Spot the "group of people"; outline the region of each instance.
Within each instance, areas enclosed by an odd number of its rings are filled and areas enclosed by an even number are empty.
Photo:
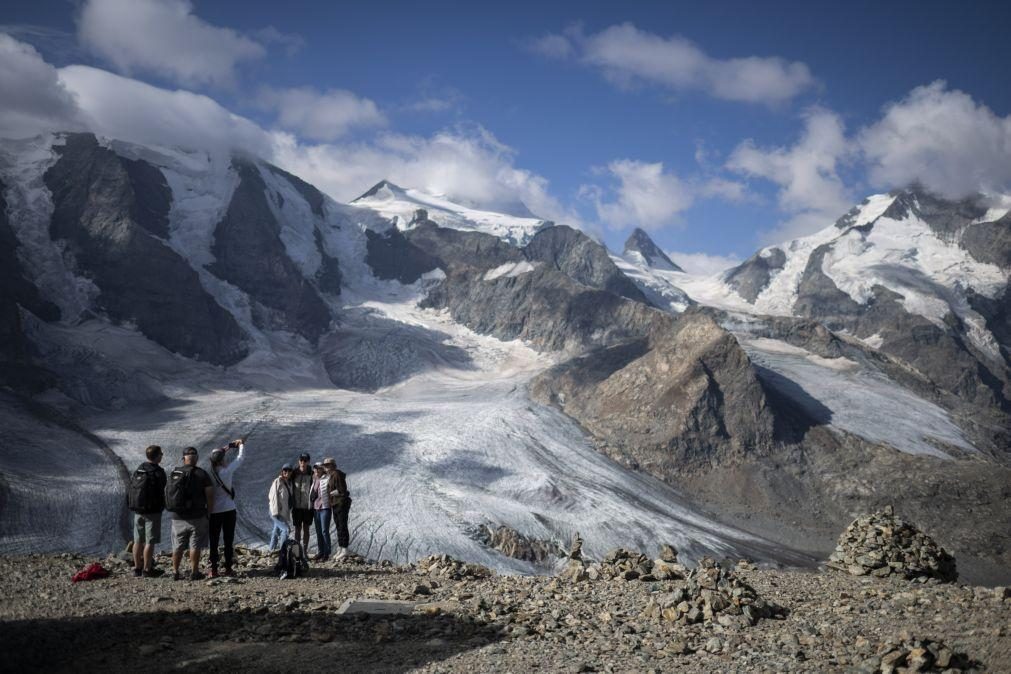
[[[351,502],[346,479],[346,474],[338,469],[334,458],[328,457],[310,467],[310,454],[302,453],[298,459],[298,467],[294,468],[289,464],[283,464],[279,476],[272,482],[268,497],[273,525],[268,547],[271,552],[287,539],[293,526],[295,540],[300,542],[305,550],[309,550],[310,526],[315,526],[318,553],[313,561],[326,561],[332,556],[333,550],[330,528],[332,521],[336,528],[338,549],[334,559],[341,559],[348,554],[349,537],[348,518]]]
[[[194,447],[184,448],[182,455],[182,464],[167,474],[160,464],[165,456],[161,447],[153,444],[145,450],[146,460],[133,473],[128,491],[128,506],[134,512],[133,575],[140,577],[155,577],[163,573],[153,565],[155,546],[160,542],[162,513],[169,509],[172,523],[172,560],[174,579],[180,581],[183,556],[188,552],[190,581],[206,577],[200,570],[201,555],[209,540],[210,577],[234,575],[234,540],[237,518],[235,498],[234,475],[245,455],[245,442],[239,438],[211,452],[209,471],[198,467],[199,453]],[[304,453],[299,456],[297,469],[286,463],[268,491],[268,505],[273,526],[268,547],[272,553],[294,531],[294,535],[308,551],[311,524],[315,525],[318,555],[313,559],[320,561],[330,559],[333,553],[330,527],[333,522],[337,530],[338,551],[333,559],[340,559],[348,554],[349,537],[348,518],[351,502],[345,473],[339,470],[333,458],[327,458],[310,468],[310,456]],[[219,551],[219,541],[223,543],[223,561]]]

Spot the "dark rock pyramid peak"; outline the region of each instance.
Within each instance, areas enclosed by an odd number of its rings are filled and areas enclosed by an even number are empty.
[[[682,268],[677,265],[660,249],[646,232],[640,228],[636,228],[625,242],[623,254],[636,253],[641,256],[646,264],[653,268],[664,270],[683,272]]]

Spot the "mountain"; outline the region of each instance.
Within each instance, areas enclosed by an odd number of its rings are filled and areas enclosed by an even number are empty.
[[[675,264],[655,243],[646,232],[639,228],[635,228],[624,244],[623,257],[633,259],[642,264],[651,268],[669,271],[683,272],[684,270]]]
[[[171,463],[186,444],[206,450],[228,437],[248,434],[250,457],[237,478],[240,541],[263,543],[267,529],[262,496],[279,466],[300,451],[335,456],[352,481],[356,550],[373,557],[404,560],[439,551],[511,571],[531,571],[531,562],[506,557],[474,534],[483,526],[506,525],[529,537],[564,544],[578,530],[591,557],[618,545],[651,549],[660,540],[673,542],[688,557],[731,554],[806,566],[831,549],[836,532],[856,513],[893,500],[937,535],[975,578],[1006,578],[1011,518],[1005,492],[1011,478],[1007,448],[1007,215],[974,202],[949,203],[916,189],[872,198],[820,234],[759,252],[736,269],[705,279],[682,272],[640,231],[618,256],[581,231],[532,217],[519,206],[501,214],[383,181],[350,204],[339,204],[297,177],[256,157],[135,145],[88,134],[56,134],[23,141],[0,141],[2,331],[0,416],[9,432],[0,459],[0,495],[10,515],[0,525],[0,547],[6,550],[101,549],[120,545],[122,476],[149,443],[162,444]],[[40,480],[60,485],[43,520],[31,497]]]

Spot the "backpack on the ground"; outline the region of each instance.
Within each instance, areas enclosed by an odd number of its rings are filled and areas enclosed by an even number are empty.
[[[288,539],[282,543],[279,554],[278,561],[276,568],[280,575],[280,579],[296,578],[305,574],[308,569],[308,561],[302,545],[296,539]]]
[[[194,503],[192,484],[194,479],[192,467],[178,467],[173,470],[168,479],[165,494],[165,509],[177,513],[184,513],[193,509]]]
[[[162,496],[157,477],[157,467],[146,468],[142,466],[136,469],[131,478],[127,492],[128,502],[128,508],[132,511],[138,513],[154,513],[162,510]]]

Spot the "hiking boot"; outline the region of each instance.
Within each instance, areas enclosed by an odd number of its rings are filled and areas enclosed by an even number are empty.
[[[201,580],[206,578],[205,574],[198,570],[190,573],[189,578],[190,581],[196,581]]]
[[[142,577],[142,573],[143,573],[142,569],[138,568],[134,568],[133,571],[133,575],[138,578]]]
[[[180,572],[176,571],[175,571],[173,575],[173,580],[176,581],[180,581],[182,580],[182,576]]]
[[[153,568],[148,570],[147,569],[143,571],[143,577],[148,578],[156,578],[161,577],[164,573],[163,569]]]
[[[223,576],[230,577],[234,577],[236,574],[234,570],[230,567],[225,567],[224,571],[222,573]]]
[[[348,554],[348,549],[345,547],[340,547],[337,554],[333,558],[335,561],[339,561],[345,558]]]
[[[218,578],[220,574],[216,568],[212,568],[210,571],[209,576],[211,578]]]

